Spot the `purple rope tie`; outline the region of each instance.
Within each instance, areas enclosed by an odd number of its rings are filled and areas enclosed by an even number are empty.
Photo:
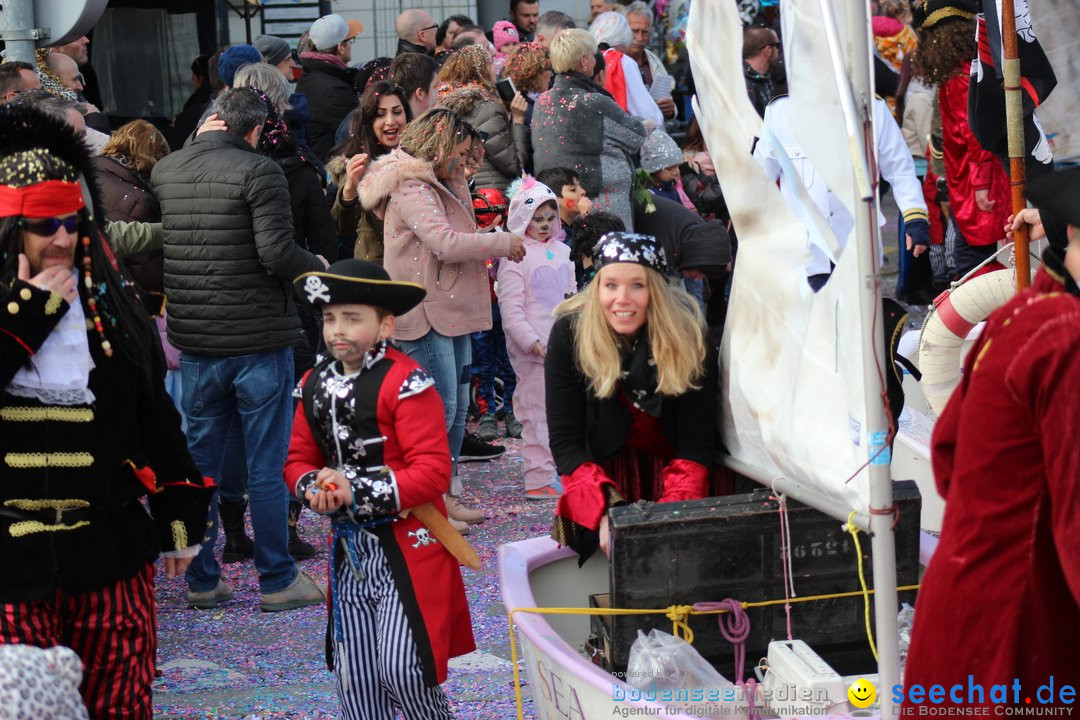
[[[718,615],[718,623],[719,629],[724,638],[734,646],[736,683],[744,687],[748,700],[748,707],[751,717],[756,717],[753,704],[755,683],[753,679],[744,681],[746,648],[745,644],[750,632],[750,621],[740,602],[731,598],[726,598],[720,602],[701,602],[693,604],[693,609],[697,611],[711,611],[724,610],[728,611]]]

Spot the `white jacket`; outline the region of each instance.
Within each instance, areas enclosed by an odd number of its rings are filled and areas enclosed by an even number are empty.
[[[874,99],[874,121],[880,174],[890,183],[895,200],[906,221],[928,218],[921,184],[916,176],[912,157],[900,129],[885,102],[879,98]],[[809,157],[799,144],[791,125],[790,99],[784,95],[771,102],[765,112],[764,127],[770,130],[784,149],[815,205],[829,222],[842,250],[854,227],[854,218],[844,205],[829,189],[822,178],[817,174]],[[792,207],[796,206],[794,189],[789,185],[790,179],[784,176],[771,144],[762,140],[757,143],[754,155],[771,179],[780,181],[781,192]],[[809,241],[809,235],[806,242],[812,256],[807,268],[807,276],[831,272],[830,260],[825,251]],[[885,225],[886,219],[879,210],[879,225]]]

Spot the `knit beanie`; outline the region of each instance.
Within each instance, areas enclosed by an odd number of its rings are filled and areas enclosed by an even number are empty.
[[[663,131],[656,128],[648,137],[640,148],[642,169],[651,174],[671,166],[681,164],[683,160],[683,153],[673,139]]]
[[[260,34],[255,37],[253,42],[254,46],[262,55],[266,62],[272,65],[276,65],[284,60],[290,55],[291,51],[289,43],[283,39],[275,36]]]
[[[218,64],[218,74],[224,84],[231,88],[238,70],[243,66],[260,62],[264,59],[259,51],[251,45],[245,44],[238,44],[228,48],[220,54]]]
[[[517,28],[512,22],[506,20],[502,20],[495,23],[492,30],[494,44],[497,51],[501,52],[504,45],[511,43],[519,43],[520,39]]]

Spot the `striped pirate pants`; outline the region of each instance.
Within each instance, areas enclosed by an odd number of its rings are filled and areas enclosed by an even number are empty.
[[[84,673],[80,690],[92,720],[150,720],[152,716],[151,684],[155,676],[155,659],[157,644],[153,565],[147,564],[144,569],[132,577],[94,591],[69,595],[59,590],[46,599],[0,604],[0,643],[33,645],[44,648],[60,645],[71,647],[83,661]]]
[[[440,685],[425,687],[421,664],[411,629],[387,560],[377,538],[368,531],[355,534],[356,554],[359,558],[359,579],[348,561],[339,563],[336,603],[340,603],[341,632],[342,642],[334,641],[334,669],[343,718],[347,720],[394,720],[396,708],[409,720],[452,720],[449,703]]]

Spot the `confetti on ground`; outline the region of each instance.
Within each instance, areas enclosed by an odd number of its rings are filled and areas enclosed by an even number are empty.
[[[158,576],[159,668],[162,675],[154,685],[155,718],[174,720],[321,720],[339,717],[333,675],[324,667],[323,654],[326,610],[323,605],[270,615],[260,612],[257,575],[251,562],[223,566],[223,578],[235,587],[235,598],[213,610],[199,611],[185,608],[185,582]],[[490,515],[486,523],[475,525],[468,539],[476,548],[484,565],[480,571],[463,570],[478,652],[453,660],[445,688],[457,720],[510,720],[516,716],[507,622],[498,587],[497,552],[499,544],[547,534],[556,503],[525,500],[520,440],[506,440],[507,453],[495,461],[461,465],[466,502]],[[327,577],[326,553],[319,540],[325,536],[326,520],[305,510],[299,522],[306,538],[321,549],[316,558],[300,563],[303,569],[324,585]],[[526,718],[532,719],[531,700],[525,687]]]

